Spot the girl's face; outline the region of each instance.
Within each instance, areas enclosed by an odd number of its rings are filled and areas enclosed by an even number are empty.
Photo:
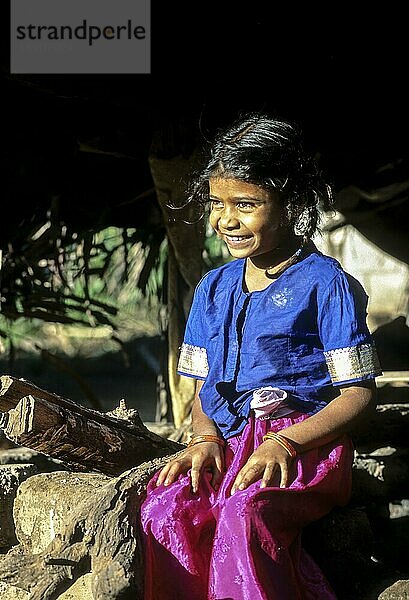
[[[268,261],[269,255],[279,244],[283,234],[284,210],[279,201],[278,193],[271,192],[260,186],[239,180],[226,178],[211,178],[209,181],[211,210],[209,218],[210,224],[217,234],[226,244],[231,255],[237,258],[259,257]]]

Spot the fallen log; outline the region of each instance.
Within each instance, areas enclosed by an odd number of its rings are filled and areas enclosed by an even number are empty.
[[[77,471],[96,471],[112,476],[117,476],[121,473],[144,462],[160,457],[173,454],[184,448],[183,444],[163,438],[148,430],[141,420],[136,410],[129,411],[132,419],[120,418],[114,415],[127,414],[126,409],[113,411],[108,414],[89,409],[72,401],[41,389],[28,381],[2,375],[0,395],[0,427],[7,438],[18,445],[27,447],[62,461]]]
[[[113,424],[119,428],[127,430],[132,429],[135,424],[144,427],[143,423],[139,417],[137,410],[132,410],[132,419],[117,419],[110,413],[103,413],[86,407],[66,398],[60,396],[52,392],[40,388],[30,381],[8,375],[2,375],[0,378],[0,411],[4,412],[16,407],[19,401],[24,397],[30,395],[49,401],[51,403],[73,411],[85,417],[104,424]]]

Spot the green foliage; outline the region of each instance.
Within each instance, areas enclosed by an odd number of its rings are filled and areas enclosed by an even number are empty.
[[[219,238],[217,236],[210,226],[208,225],[206,230],[206,234],[204,246],[203,258],[207,269],[215,268],[229,262],[232,258],[228,251],[224,242]]]
[[[51,218],[44,223],[40,221],[17,229],[2,258],[1,287],[0,338],[3,351],[11,357],[20,350],[31,351],[61,351],[68,354],[108,351],[135,336],[161,334],[164,324],[164,285],[168,250],[166,232],[161,226],[140,229],[110,226],[98,231],[72,232],[64,225],[53,222]],[[204,271],[219,266],[231,259],[223,243],[208,226],[206,231],[203,254]]]
[[[58,346],[64,337],[64,330],[72,335],[74,329],[80,339],[85,331],[99,331],[95,336],[118,341],[137,333],[158,334],[158,315],[161,309],[162,288],[167,252],[166,238],[161,228],[151,232],[132,228],[109,227],[101,231],[77,233],[71,232],[64,226],[57,227],[49,221],[44,225],[16,232],[15,238],[2,257],[0,335],[3,342],[3,350],[11,353],[18,349],[41,349],[53,343]]]

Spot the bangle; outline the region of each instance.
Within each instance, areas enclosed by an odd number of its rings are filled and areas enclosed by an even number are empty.
[[[193,437],[192,438],[188,444],[188,448],[199,443],[204,442],[213,442],[217,443],[220,447],[225,447],[225,441],[217,435],[206,434],[204,435],[197,435]]]
[[[263,436],[263,441],[271,439],[275,441],[287,451],[291,458],[294,458],[297,454],[297,453],[293,445],[289,441],[288,439],[281,435],[275,432],[269,432]]]

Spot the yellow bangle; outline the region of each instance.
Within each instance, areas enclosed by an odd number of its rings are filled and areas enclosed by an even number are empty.
[[[223,439],[216,435],[204,434],[206,435],[198,435],[193,437],[188,444],[188,448],[199,443],[206,442],[214,442],[221,446],[221,447],[225,447],[225,442]]]
[[[287,451],[291,458],[294,458],[297,454],[295,449],[288,439],[281,435],[275,432],[269,432],[263,436],[263,441],[271,439],[275,441],[282,447]]]

